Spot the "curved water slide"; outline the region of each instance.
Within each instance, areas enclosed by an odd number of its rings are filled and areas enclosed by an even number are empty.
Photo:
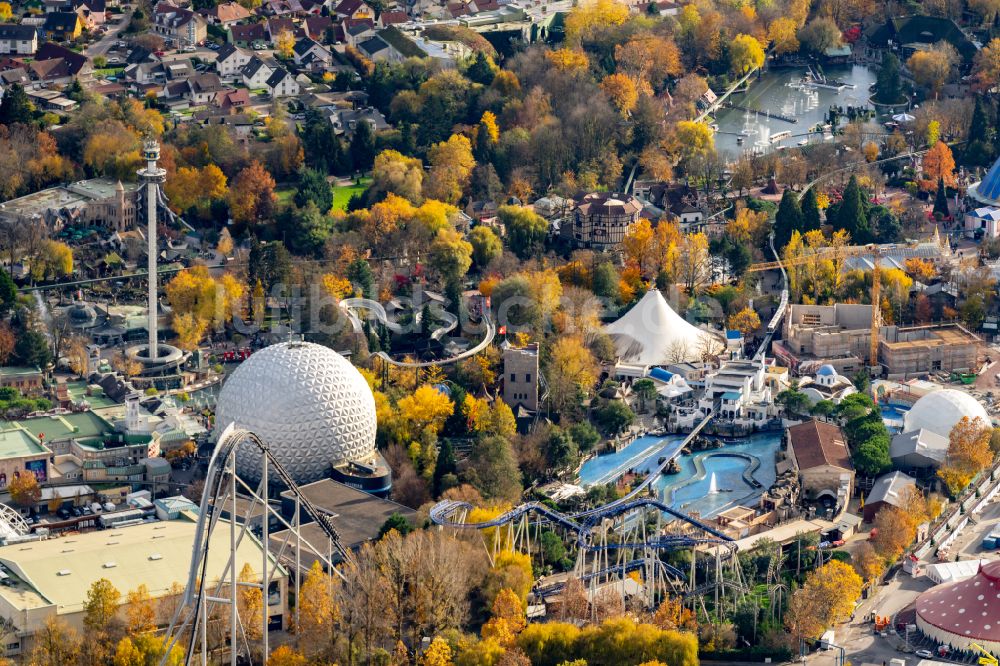
[[[372,299],[362,298],[348,298],[340,301],[339,306],[349,319],[355,332],[359,334],[362,332],[362,319],[358,312],[365,312],[365,320],[376,320],[394,333],[403,333],[403,328],[399,323],[391,320],[382,304]],[[489,316],[488,311],[484,311],[483,320],[486,326],[486,333],[483,339],[475,346],[457,355],[432,361],[414,362],[397,361],[384,352],[378,352],[374,355],[397,367],[420,368],[449,364],[477,355],[491,344],[496,334],[496,328]],[[439,342],[443,337],[457,328],[459,319],[449,311],[435,312],[436,317],[444,324],[432,331],[429,338]],[[418,323],[423,312],[416,312],[414,316]]]

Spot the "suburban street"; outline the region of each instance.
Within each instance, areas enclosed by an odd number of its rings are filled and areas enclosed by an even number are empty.
[[[97,41],[87,46],[84,50],[84,54],[92,59],[96,56],[107,54],[122,33],[129,24],[131,13],[127,13],[117,25],[111,25],[107,33]]]

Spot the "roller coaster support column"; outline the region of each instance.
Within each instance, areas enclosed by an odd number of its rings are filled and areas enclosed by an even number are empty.
[[[235,554],[237,552],[238,544],[236,536],[236,522],[235,518],[236,498],[236,454],[234,453],[230,458],[228,462],[230,486],[229,491],[231,503],[228,509],[230,513],[230,551]],[[234,629],[240,625],[238,613],[238,583],[235,560],[230,568],[230,626]],[[236,636],[232,635],[230,641],[230,666],[237,666],[237,645]],[[207,617],[208,612],[204,612],[203,616]],[[203,659],[206,654],[203,649]],[[204,581],[201,587],[205,587]]]
[[[262,522],[262,535],[261,539],[262,549],[262,578],[261,582],[262,592],[261,604],[263,608],[261,621],[262,625],[262,641],[263,659],[265,664],[269,653],[268,645],[269,613],[268,593],[270,580],[268,572],[269,558],[270,553],[268,548],[269,536],[269,520],[267,511],[269,491],[268,471],[269,467],[269,458],[265,454],[262,458],[262,471],[260,489],[262,494],[265,511]],[[301,574],[297,570],[296,577]],[[235,560],[232,565],[235,569]],[[232,555],[235,557],[235,550]]]

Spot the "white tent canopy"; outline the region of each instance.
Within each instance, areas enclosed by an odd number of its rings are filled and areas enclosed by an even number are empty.
[[[990,560],[981,559],[952,562],[946,562],[928,565],[925,570],[927,577],[932,581],[937,584],[964,580],[973,576],[977,573],[981,565],[986,563]]]
[[[635,364],[658,365],[687,361],[699,360],[706,351],[717,352],[723,348],[721,339],[717,335],[688,323],[671,308],[658,289],[649,290],[638,303],[616,321],[604,327],[605,332],[613,339],[618,355],[622,361]]]

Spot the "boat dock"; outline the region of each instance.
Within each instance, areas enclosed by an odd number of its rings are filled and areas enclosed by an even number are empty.
[[[773,118],[790,123],[796,123],[798,122],[797,118],[766,110],[755,109],[726,101],[721,105],[725,107],[747,112],[757,113],[769,119]]]

